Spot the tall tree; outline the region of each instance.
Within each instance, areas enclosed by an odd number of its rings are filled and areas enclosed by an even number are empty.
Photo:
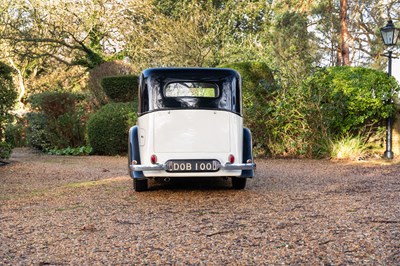
[[[273,8],[273,16],[271,17],[272,25],[266,30],[268,38],[271,56],[270,60],[273,67],[279,71],[279,75],[286,81],[285,87],[289,87],[289,84],[297,86],[301,83],[310,72],[315,62],[318,62],[319,55],[315,46],[316,41],[313,32],[309,30],[310,26],[310,22],[308,18],[315,1],[304,1],[298,2],[297,1],[277,1]],[[304,3],[308,2],[308,6]]]
[[[340,15],[339,13],[340,19],[340,39],[339,37],[340,42],[339,46],[340,48],[340,52],[338,55],[338,65],[347,66],[351,65],[350,64],[350,57],[349,42],[351,38],[348,28],[348,22],[347,11],[348,7],[347,0],[340,0]]]
[[[400,21],[400,2],[397,0],[382,1],[374,0],[352,1],[342,0],[321,0],[314,9],[312,14],[309,18],[314,25],[316,35],[319,39],[318,48],[324,56],[323,61],[323,65],[342,65],[342,50],[346,55],[348,46],[349,64],[356,66],[373,66],[378,68],[382,67],[380,54],[382,54],[384,47],[379,35],[379,28],[384,26],[387,20],[391,18],[395,21]],[[346,16],[345,17],[344,6],[347,6]]]

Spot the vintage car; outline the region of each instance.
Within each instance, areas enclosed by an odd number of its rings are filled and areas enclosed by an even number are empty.
[[[172,178],[213,177],[231,178],[234,189],[244,189],[246,185],[246,180],[253,177],[256,166],[253,161],[251,131],[243,126],[241,91],[241,77],[235,70],[219,68],[151,68],[143,71],[140,77],[139,86],[139,108],[137,125],[130,128],[128,144],[129,152],[129,173],[132,178],[135,191],[144,191],[148,189],[148,179],[154,178],[168,181]]]

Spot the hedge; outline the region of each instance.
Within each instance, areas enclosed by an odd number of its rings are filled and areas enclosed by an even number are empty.
[[[104,77],[101,81],[101,85],[105,93],[112,101],[117,102],[126,102],[133,101],[137,93],[138,83],[138,76],[132,75],[127,75],[123,76],[116,76]]]
[[[137,104],[132,102],[129,103],[110,103],[104,106],[97,112],[90,117],[87,127],[88,139],[89,144],[93,149],[94,154],[108,155],[127,154],[127,148],[128,132],[130,127],[136,124],[137,114]]]

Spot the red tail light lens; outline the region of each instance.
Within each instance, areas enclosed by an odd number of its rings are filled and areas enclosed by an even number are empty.
[[[233,156],[232,154],[228,156],[230,157],[228,158],[229,162],[229,163],[233,164],[235,160],[234,154]]]
[[[156,164],[157,162],[157,156],[153,154],[152,156],[151,154],[151,162],[152,164]]]

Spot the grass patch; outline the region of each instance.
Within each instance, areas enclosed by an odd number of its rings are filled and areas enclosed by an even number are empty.
[[[63,186],[63,187],[72,188],[88,188],[96,186],[103,185],[111,183],[118,181],[121,181],[121,178],[107,178],[109,179],[105,179],[93,181],[84,181],[69,183]]]
[[[332,158],[337,159],[351,159],[353,160],[362,157],[366,156],[368,149],[365,141],[362,137],[358,136],[352,136],[348,135],[338,139],[331,141],[330,148],[330,153]]]
[[[103,183],[105,182],[93,181],[85,181],[81,182],[77,182],[66,184],[65,187],[72,188],[82,188],[92,187]]]

